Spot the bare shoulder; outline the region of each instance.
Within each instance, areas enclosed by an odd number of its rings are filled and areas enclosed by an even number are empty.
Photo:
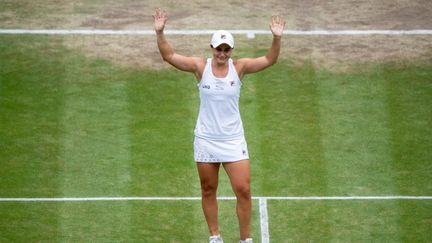
[[[195,57],[195,62],[198,70],[204,70],[207,60],[206,58],[200,57]]]
[[[249,62],[250,62],[251,58],[242,58],[238,59],[233,61],[233,62],[236,67],[239,66],[239,67],[244,66]]]
[[[239,58],[241,59],[234,60],[233,63],[236,70],[240,79],[244,76],[246,68],[248,64],[251,60],[251,58]]]
[[[206,65],[207,60],[206,58],[198,57],[194,57],[194,59],[196,67],[195,71],[195,75],[198,81],[200,81]]]

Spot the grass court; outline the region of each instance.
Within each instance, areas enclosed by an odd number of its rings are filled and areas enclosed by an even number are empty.
[[[194,75],[168,68],[141,68],[119,65],[116,60],[88,55],[70,47],[71,37],[75,43],[85,43],[87,36],[7,35],[0,35],[0,198],[177,197],[200,197],[199,181],[193,158],[193,131],[198,113],[199,99]],[[373,60],[356,64],[344,71],[335,71],[311,62],[295,63],[283,56],[276,65],[260,73],[244,76],[240,105],[251,160],[252,192],[254,197],[399,196],[432,196],[432,62],[425,60]],[[205,242],[209,236],[199,200],[127,200],[123,201],[0,201],[0,242]],[[267,200],[269,242],[430,242],[432,238],[432,200],[395,199],[389,200]],[[238,230],[234,200],[220,200],[220,228],[225,242],[238,242]],[[270,36],[257,36],[252,42],[268,44],[238,45],[233,58],[263,55],[270,44]],[[252,232],[255,243],[261,240],[260,202],[254,199]],[[218,194],[223,197],[234,197],[226,173],[222,169]],[[290,38],[284,37],[284,48],[289,48]]]

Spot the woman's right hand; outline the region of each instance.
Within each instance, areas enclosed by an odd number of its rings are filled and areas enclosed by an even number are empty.
[[[285,22],[282,16],[276,15],[271,17],[270,29],[273,35],[277,37],[281,37],[282,35],[285,24]]]
[[[166,11],[159,9],[161,8],[156,8],[155,10],[155,14],[153,15],[154,21],[154,28],[157,33],[159,33],[163,32],[165,25],[165,24],[167,20],[167,16]]]

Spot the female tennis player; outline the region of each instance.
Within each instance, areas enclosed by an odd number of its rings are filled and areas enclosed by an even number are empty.
[[[194,154],[201,185],[202,197],[202,207],[210,232],[209,243],[218,243],[223,242],[218,226],[218,209],[216,193],[217,192],[219,168],[222,165],[230,179],[231,185],[236,196],[237,202],[236,208],[240,231],[240,242],[253,242],[250,233],[252,203],[250,185],[250,164],[243,126],[239,110],[239,100],[243,75],[260,71],[276,63],[280,52],[280,44],[285,22],[281,16],[272,16],[270,24],[270,29],[273,35],[273,41],[265,56],[254,58],[243,58],[236,60],[231,59],[234,47],[234,38],[229,32],[221,30],[215,32],[212,36],[210,44],[212,58],[191,57],[181,55],[175,52],[164,35],[164,30],[167,19],[166,12],[157,7],[154,14],[154,27],[156,34],[158,47],[163,60],[180,70],[193,73],[198,81],[198,88],[200,96],[200,107],[195,129]]]

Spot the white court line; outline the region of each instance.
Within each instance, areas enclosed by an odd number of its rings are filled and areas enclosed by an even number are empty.
[[[96,29],[92,30],[76,29],[0,29],[0,34],[31,34],[54,35],[155,35],[154,30],[102,30]],[[432,35],[432,29],[415,29],[413,30],[284,30],[284,35]],[[166,30],[164,34],[171,35],[209,35],[215,32],[217,30]],[[253,30],[227,30],[234,34],[245,34],[249,38],[253,38],[257,35],[268,35],[272,33],[268,30],[251,29]]]
[[[0,198],[0,202],[48,202],[89,201],[194,201],[201,200],[201,197],[54,197],[50,198]],[[432,200],[432,196],[315,196],[293,197],[280,197],[268,196],[264,197],[260,196],[256,196],[251,199],[258,200],[264,199],[267,200],[334,200]],[[218,197],[218,200],[235,200],[235,197]]]
[[[297,197],[274,197],[271,196],[267,197],[263,197],[269,200],[432,200],[432,196],[319,196]]]
[[[268,243],[270,242],[270,238],[268,220],[268,219],[267,198],[259,198],[259,205],[261,233],[261,242],[264,243]]]
[[[0,203],[1,201],[16,202],[63,202],[84,201],[190,201],[201,200],[201,197],[66,197],[62,198],[57,198],[0,198]],[[225,196],[217,199],[221,200],[227,200]],[[231,200],[235,199],[234,197],[228,199]]]

